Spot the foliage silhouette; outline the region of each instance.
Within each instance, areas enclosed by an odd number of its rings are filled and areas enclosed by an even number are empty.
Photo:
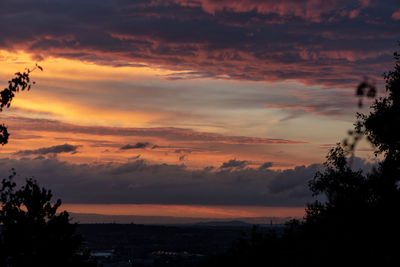
[[[70,223],[69,214],[65,211],[57,214],[57,210],[62,203],[59,199],[55,203],[51,203],[52,194],[50,190],[40,188],[36,181],[32,179],[28,179],[25,185],[16,191],[16,183],[12,180],[16,174],[14,170],[8,178],[2,180],[0,191],[0,199],[2,203],[0,213],[0,223],[2,224],[1,243],[1,262],[9,266],[72,266],[76,251],[81,242],[81,237],[75,234],[75,229],[76,225]]]
[[[36,83],[30,79],[30,74],[37,69],[43,71],[42,67],[36,64],[33,69],[26,69],[25,72],[19,72],[15,73],[15,77],[8,82],[8,86],[0,92],[0,113],[5,108],[9,108],[14,97],[17,92],[26,90],[30,90],[32,85]],[[3,145],[7,144],[9,135],[7,128],[4,124],[0,124],[0,144]]]
[[[357,113],[354,130],[349,133],[353,141],[346,140],[329,151],[324,170],[316,173],[315,177],[308,183],[313,196],[320,198],[313,203],[307,205],[305,218],[301,221],[295,219],[287,223],[282,233],[270,232],[254,234],[249,238],[240,240],[224,255],[215,257],[204,265],[209,266],[340,266],[344,265],[355,266],[398,266],[398,257],[400,234],[400,82],[400,53],[394,53],[395,69],[383,74],[386,84],[386,96],[376,99],[368,115]],[[381,155],[381,161],[370,173],[365,174],[360,170],[352,170],[351,159],[357,144],[364,136],[375,149],[375,155]],[[358,86],[356,94],[360,96],[374,97],[376,93],[375,87],[365,81]]]

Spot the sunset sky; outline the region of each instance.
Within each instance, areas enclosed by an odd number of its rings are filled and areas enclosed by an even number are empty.
[[[4,177],[12,167],[19,173],[18,179],[34,176],[40,184],[50,188],[66,203],[117,204],[222,205],[248,206],[301,207],[312,199],[306,183],[320,167],[329,148],[344,138],[351,127],[357,111],[368,112],[367,105],[358,110],[354,87],[367,76],[384,93],[382,73],[393,68],[392,56],[400,39],[400,2],[396,0],[171,0],[35,0],[1,0],[0,5],[0,83],[4,88],[15,73],[38,64],[44,68],[43,73],[37,70],[30,75],[36,82],[31,91],[18,93],[10,108],[1,112],[1,121],[7,125],[11,134],[8,144],[0,148],[0,169]],[[368,169],[373,159],[371,148],[365,142],[359,146],[354,166]]]

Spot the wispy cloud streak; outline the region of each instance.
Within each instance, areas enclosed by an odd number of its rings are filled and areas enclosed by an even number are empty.
[[[198,142],[211,143],[238,144],[304,144],[307,142],[273,138],[250,137],[242,136],[226,136],[221,134],[195,131],[190,129],[168,127],[160,128],[131,128],[115,127],[93,126],[83,126],[43,119],[36,119],[17,117],[10,117],[6,120],[10,126],[16,129],[21,130],[39,131],[80,133],[107,136],[123,136],[146,137],[152,137],[161,138],[165,140],[176,141]],[[128,145],[122,149],[140,148],[149,146],[151,144],[142,143],[138,143],[135,145]]]
[[[64,145],[58,145],[49,147],[45,147],[33,150],[21,150],[14,153],[16,155],[20,156],[39,155],[53,154],[68,153],[73,153],[71,154],[77,153],[77,148],[78,150],[79,146],[67,144],[62,144]]]

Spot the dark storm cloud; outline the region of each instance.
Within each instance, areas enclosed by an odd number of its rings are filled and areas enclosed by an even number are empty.
[[[229,162],[224,162],[220,167],[221,169],[232,168],[243,168],[247,166],[249,162],[247,161],[242,161],[234,159],[232,160],[227,161]]]
[[[267,169],[272,167],[273,166],[273,162],[267,162],[263,163],[259,168],[262,169]]]
[[[134,145],[129,144],[125,145],[120,148],[121,150],[138,149],[142,149],[146,148],[150,146],[150,143],[146,142],[139,142]]]
[[[66,153],[77,153],[77,149],[81,146],[76,146],[68,144],[62,144],[64,145],[59,145],[48,147],[41,148],[33,150],[22,150],[15,153],[13,154],[20,156],[39,155],[53,154]]]
[[[49,56],[72,58],[118,66],[153,64],[185,72],[168,75],[167,79],[181,79],[207,77],[260,80],[297,79],[307,83],[351,86],[362,77],[378,75],[391,64],[391,54],[395,47],[396,40],[400,39],[398,14],[399,6],[396,0],[381,1],[375,0],[326,1],[318,0],[287,1],[231,0],[222,1],[206,0],[127,1],[119,0],[61,0],[53,1],[3,0],[0,5],[0,48],[11,49],[23,49],[34,53],[38,58]]]
[[[253,205],[280,206],[303,206],[307,202],[313,200],[306,184],[322,166],[318,164],[307,166],[299,166],[293,169],[281,170],[238,168],[227,171],[211,168],[206,168],[202,170],[189,170],[183,165],[151,164],[139,159],[122,164],[118,163],[96,164],[76,164],[59,161],[59,159],[39,157],[35,159],[24,158],[19,160],[6,158],[0,159],[0,171],[5,177],[11,168],[15,168],[18,174],[17,178],[20,182],[23,178],[33,176],[43,185],[53,190],[55,197],[61,198],[64,203],[142,203],[185,204]],[[369,168],[372,166],[359,158],[355,167]]]

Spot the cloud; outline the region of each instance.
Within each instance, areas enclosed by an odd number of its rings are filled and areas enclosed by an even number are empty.
[[[313,201],[311,194],[307,187],[307,182],[314,177],[315,172],[323,167],[319,163],[308,166],[298,166],[292,169],[284,170],[278,170],[246,168],[233,168],[229,171],[212,168],[207,168],[200,170],[190,170],[183,165],[153,164],[142,159],[132,160],[126,163],[107,163],[77,164],[64,162],[54,158],[39,157],[35,159],[26,158],[16,159],[0,158],[0,171],[5,177],[11,168],[15,168],[18,174],[17,182],[21,183],[24,178],[34,176],[42,186],[52,189],[55,198],[61,198],[64,203],[100,203],[175,204],[234,205],[294,206],[304,206],[306,202]],[[373,166],[360,159],[356,159],[354,167],[364,169]],[[231,161],[231,165],[238,166],[246,165],[241,161]]]
[[[49,56],[75,59],[116,66],[161,66],[174,72],[168,79],[186,79],[210,77],[222,79],[263,80],[270,81],[294,79],[310,84],[322,84],[349,87],[365,76],[379,76],[382,69],[391,64],[391,55],[400,36],[394,10],[398,8],[396,1],[375,1],[341,0],[328,1],[316,0],[290,1],[199,0],[134,1],[128,3],[122,0],[95,1],[61,0],[49,5],[47,0],[30,1],[26,0],[17,1],[5,0],[0,11],[1,34],[0,49],[28,51],[36,56],[45,58]],[[20,6],[25,6],[24,12],[20,12]]]
[[[396,20],[400,20],[400,9],[398,10],[392,14],[392,18]]]
[[[286,119],[297,117],[303,114],[311,114],[316,116],[342,118],[348,116],[348,114],[360,110],[355,110],[357,106],[357,100],[354,96],[354,91],[331,89],[326,88],[320,89],[314,88],[316,89],[299,91],[291,90],[287,99],[283,98],[264,104],[264,108],[271,109],[279,109],[290,115]],[[365,108],[368,108],[368,103]]]
[[[117,163],[97,164],[76,164],[64,162],[52,158],[48,159],[43,158],[31,159],[25,158],[20,160],[6,159],[0,159],[0,171],[5,175],[13,166],[19,175],[17,179],[20,184],[25,177],[34,176],[42,186],[52,189],[55,198],[61,198],[64,203],[122,203],[177,204],[234,205],[303,206],[305,202],[311,199],[311,194],[304,188],[300,189],[297,185],[292,190],[288,188],[278,193],[269,189],[270,183],[277,183],[279,172],[268,170],[262,170],[237,168],[230,171],[216,171],[212,169],[200,170],[189,170],[183,165],[153,164],[148,163],[144,160],[137,160],[122,164]],[[308,180],[310,176],[300,178],[291,178],[297,182],[300,179]],[[296,172],[287,175],[296,177]]]
[[[65,153],[69,153],[69,152],[73,154],[77,153],[77,149],[81,146],[77,146],[68,144],[62,144],[64,145],[59,145],[48,147],[41,148],[33,150],[21,150],[13,154],[20,156],[39,155],[54,154]]]
[[[184,6],[201,7],[206,12],[211,14],[232,12],[237,13],[252,12],[256,12],[260,14],[272,14],[281,17],[296,16],[311,21],[318,22],[322,20],[324,15],[340,14],[346,6],[346,1],[340,0],[331,1],[311,0],[306,1],[290,0],[285,1],[267,0],[190,0],[176,0],[174,1]],[[348,1],[361,7],[365,7],[369,5],[369,1]]]
[[[98,135],[109,136],[125,136],[155,138],[160,138],[164,140],[171,141],[191,142],[210,143],[237,144],[305,144],[306,142],[291,140],[275,138],[245,137],[247,136],[230,136],[214,133],[194,131],[195,130],[170,127],[148,128],[132,128],[114,127],[92,126],[81,126],[52,120],[40,119],[35,119],[23,117],[8,117],[7,122],[9,126],[17,130],[58,132],[69,133],[78,133]],[[124,149],[135,148],[139,144],[139,146],[145,145],[146,143],[138,143],[134,145],[126,145]],[[149,143],[146,147],[150,145]]]
[[[142,156],[140,154],[129,158],[129,160],[136,160],[140,158]]]
[[[177,149],[173,152],[179,154],[183,153],[184,154],[188,154],[192,153],[192,149]]]
[[[268,169],[273,166],[273,162],[267,162],[263,163],[259,168],[262,169]]]
[[[285,192],[289,192],[294,195],[301,194],[305,194],[307,191],[307,182],[312,178],[313,178],[317,170],[321,168],[321,166],[317,164],[313,164],[308,167],[302,166],[298,166],[292,169],[285,170],[279,173],[275,179],[270,183],[269,187],[270,191],[277,194]]]
[[[308,104],[310,105],[288,104],[265,104],[264,107],[267,108],[279,109],[291,111],[295,113],[299,114],[299,112],[303,112],[310,113],[315,115],[332,117],[333,116],[344,115],[345,113],[344,114],[345,109],[341,109],[339,105],[340,104],[332,103],[318,103],[320,104],[313,103]]]
[[[232,160],[227,161],[229,162],[224,162],[220,167],[221,169],[232,168],[237,168],[241,169],[247,166],[248,165],[248,161],[242,161],[234,159]]]
[[[150,146],[150,143],[146,142],[139,142],[134,145],[132,145],[128,144],[121,147],[120,150],[139,149],[143,149],[146,148]]]

